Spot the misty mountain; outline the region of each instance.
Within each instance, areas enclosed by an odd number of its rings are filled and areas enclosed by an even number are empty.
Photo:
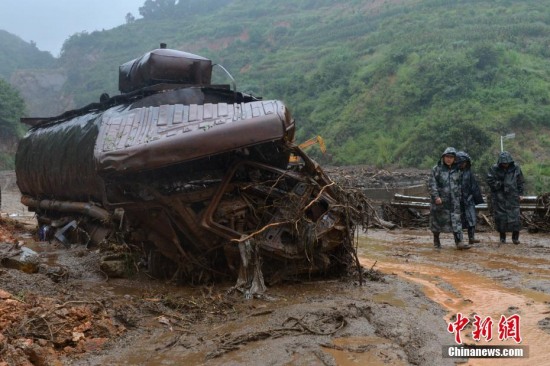
[[[35,44],[26,42],[17,36],[0,29],[0,77],[8,81],[14,71],[21,69],[29,69],[50,68],[55,65],[56,59],[48,52],[39,50]]]

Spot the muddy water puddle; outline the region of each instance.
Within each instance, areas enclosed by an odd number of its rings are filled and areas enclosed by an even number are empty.
[[[326,349],[333,357],[337,365],[342,366],[366,365],[377,366],[384,366],[389,364],[397,366],[406,365],[408,364],[402,360],[396,359],[389,360],[385,358],[389,355],[380,350],[380,347],[392,347],[392,343],[388,339],[374,336],[370,337],[359,337],[337,338],[332,341],[335,346],[343,348],[341,349]],[[348,348],[363,349],[365,350],[361,352],[351,352],[347,350]]]
[[[474,248],[468,251],[459,251],[450,246],[441,250],[432,249],[430,242],[431,237],[399,241],[395,240],[397,236],[388,235],[378,232],[371,239],[368,234],[360,239],[361,263],[367,268],[373,267],[387,274],[395,274],[408,281],[421,285],[423,291],[429,298],[443,307],[448,312],[444,319],[448,323],[459,313],[471,319],[470,324],[460,333],[464,344],[472,344],[496,346],[507,345],[517,345],[513,339],[499,340],[498,323],[502,316],[509,317],[516,314],[520,316],[520,332],[522,339],[521,345],[528,346],[529,358],[519,359],[470,359],[466,365],[525,365],[536,366],[548,365],[548,356],[550,352],[550,334],[547,326],[542,326],[550,313],[550,295],[547,287],[550,277],[550,254],[538,255],[536,250],[548,253],[546,248],[537,247],[536,238],[527,240],[531,245],[525,248],[503,247],[496,245],[487,245],[481,248]],[[472,339],[472,323],[474,314],[483,318],[490,317],[493,322],[493,339],[489,341],[483,338],[478,342]],[[523,284],[532,282],[543,283],[541,291],[526,288]],[[450,333],[448,339],[441,340],[441,346],[454,344],[454,334]],[[501,278],[513,279],[507,283],[519,286],[503,286]],[[543,242],[548,239],[540,238]]]
[[[358,286],[347,286],[339,281],[316,281],[277,286],[270,288],[266,297],[237,301],[232,308],[227,308],[217,314],[197,313],[201,320],[196,319],[191,323],[180,321],[165,310],[164,314],[170,321],[161,321],[161,316],[147,319],[147,332],[141,332],[133,336],[132,350],[121,348],[117,355],[107,356],[93,364],[148,365],[245,365],[249,364],[298,365],[398,365],[408,365],[404,352],[394,340],[375,334],[376,330],[363,314],[368,304],[381,304],[390,308],[398,307],[402,312],[407,302],[402,293],[391,290],[384,291],[386,285],[380,284],[375,293]],[[141,290],[147,294],[142,301],[150,303],[167,294],[173,298],[201,299],[200,289],[165,285],[156,288],[156,299],[145,284]],[[296,326],[295,319],[322,333],[324,327],[341,315],[346,319],[346,324],[339,336],[314,334],[298,329],[288,331]],[[110,293],[134,298],[138,296],[136,284],[116,280],[103,285]],[[226,349],[231,350],[216,358],[213,354]],[[186,317],[181,310],[178,317]]]

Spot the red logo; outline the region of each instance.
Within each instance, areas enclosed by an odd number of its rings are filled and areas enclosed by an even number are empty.
[[[486,339],[486,341],[491,341],[492,337],[492,329],[493,321],[490,316],[482,320],[478,315],[474,315],[475,321],[473,322],[474,328],[472,334],[474,340],[479,341],[482,337]]]
[[[502,314],[500,320],[498,324],[499,336],[499,340],[505,340],[509,338],[513,338],[516,343],[520,343],[522,339],[520,333],[520,315],[513,315],[507,318]]]
[[[455,322],[452,322],[448,324],[448,331],[455,334],[455,341],[458,345],[462,343],[460,333],[469,322],[469,319],[464,317],[461,313],[457,313],[456,320]]]
[[[521,343],[522,340],[520,332],[520,316],[516,314],[508,317],[501,315],[498,325],[498,339],[502,341],[512,338],[517,343]],[[479,341],[483,338],[487,341],[491,341],[493,337],[492,333],[493,327],[493,319],[489,316],[483,318],[477,315],[474,315],[472,338],[474,341]],[[470,320],[461,313],[457,313],[455,321],[448,324],[447,330],[455,335],[455,342],[462,345],[462,341],[460,332],[466,327]]]

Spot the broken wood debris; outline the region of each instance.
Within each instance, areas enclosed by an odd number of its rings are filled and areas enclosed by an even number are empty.
[[[391,202],[382,204],[383,217],[386,220],[394,223],[400,227],[427,227],[429,223],[430,198],[426,196],[412,196],[399,194],[395,194]],[[521,216],[523,226],[532,231],[550,231],[550,192],[539,196],[524,196],[520,204]],[[476,210],[479,216],[478,225],[488,225],[493,231],[494,224],[491,213],[491,209],[490,196],[485,199],[488,203],[476,205]]]

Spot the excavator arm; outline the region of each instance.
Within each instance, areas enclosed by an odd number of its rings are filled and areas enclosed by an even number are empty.
[[[319,148],[324,155],[326,152],[326,146],[324,140],[321,136],[317,136],[313,138],[310,138],[297,146],[304,150],[309,147],[315,144],[319,144]]]
[[[326,153],[326,146],[324,140],[321,136],[318,135],[305,141],[298,145],[300,149],[304,150],[308,148],[313,145],[318,144],[319,146],[320,151],[324,154]],[[298,164],[300,160],[300,158],[293,154],[290,156],[289,163],[292,164]]]

